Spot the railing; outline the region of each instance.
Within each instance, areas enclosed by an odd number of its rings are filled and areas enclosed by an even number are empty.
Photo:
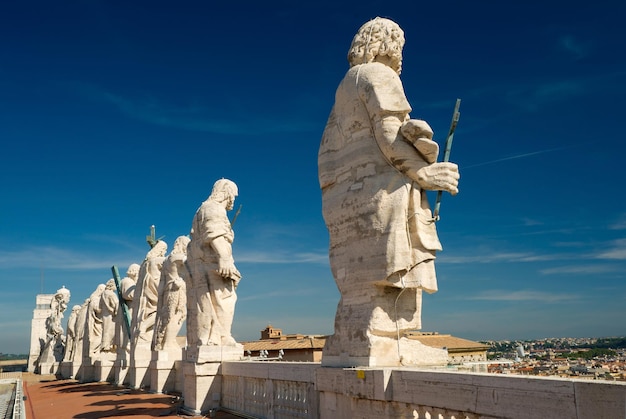
[[[451,371],[404,368],[351,369],[323,368],[317,363],[263,362],[240,361],[222,363],[222,406],[228,410],[256,418],[341,418],[345,417],[376,418],[385,417],[423,419],[489,419],[506,418],[511,419],[544,418],[626,418],[626,383],[541,377],[509,376]]]
[[[26,419],[26,414],[22,389],[22,380],[18,379],[16,382],[15,393],[15,398],[13,408],[12,419]]]
[[[234,412],[239,412],[251,417],[271,419],[288,418],[319,418],[318,410],[319,400],[314,384],[315,372],[320,364],[314,363],[269,362],[243,361],[245,362],[223,362],[222,367],[222,407]]]

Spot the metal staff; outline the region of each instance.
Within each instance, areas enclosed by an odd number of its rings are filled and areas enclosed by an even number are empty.
[[[119,305],[122,310],[124,321],[129,339],[131,338],[130,322],[131,322],[130,318],[130,314],[128,310],[127,304],[123,297],[121,287],[120,275],[117,268],[114,264],[111,269],[112,271],[117,290],[120,304]]]
[[[460,117],[459,109],[461,100],[457,98],[450,127],[446,141],[444,155],[442,162],[448,162],[452,145],[454,133],[455,130]],[[436,201],[433,213],[433,217],[434,221],[438,221],[440,219],[439,215],[442,196],[443,191],[439,190],[437,194]]]

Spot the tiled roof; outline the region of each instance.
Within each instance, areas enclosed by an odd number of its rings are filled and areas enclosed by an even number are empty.
[[[469,340],[452,336],[447,334],[439,335],[441,334],[409,334],[407,338],[417,340],[426,345],[431,347],[440,348],[446,347],[450,353],[472,350],[478,351],[483,350],[487,350],[489,347],[483,344]]]
[[[319,336],[312,336],[296,339],[287,339],[283,340],[279,339],[270,339],[248,342],[242,342],[245,351],[276,350],[284,349],[282,350],[305,349],[323,349],[325,342],[325,337]]]

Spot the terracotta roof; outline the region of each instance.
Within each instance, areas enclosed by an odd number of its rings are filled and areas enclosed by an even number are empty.
[[[446,334],[441,335],[439,334],[420,334],[416,333],[407,335],[407,338],[417,340],[426,345],[431,347],[440,348],[446,347],[449,353],[461,352],[471,350],[477,351],[486,350],[490,347],[480,343]]]
[[[273,350],[277,350],[284,349],[282,350],[305,349],[323,349],[325,342],[325,337],[317,336],[311,336],[298,339],[288,339],[284,340],[278,339],[270,339],[247,342],[242,342],[245,351]]]

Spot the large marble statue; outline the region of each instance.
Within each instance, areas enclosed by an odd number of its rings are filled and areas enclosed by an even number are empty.
[[[234,235],[230,222],[227,216],[227,211],[233,208],[235,198],[238,194],[238,189],[235,183],[226,179],[220,179],[214,185],[211,195],[205,200],[197,211],[192,222],[191,237],[187,252],[187,264],[190,274],[187,290],[188,309],[187,316],[187,344],[193,346],[212,345],[233,346],[238,345],[231,334],[231,329],[237,297],[235,291],[241,276],[234,263],[232,252],[232,246]]]
[[[87,356],[88,345],[87,318],[90,298],[87,298],[81,306],[77,315],[75,327],[75,337],[73,355],[72,354],[74,363],[78,364],[82,363],[84,357]]]
[[[39,369],[41,373],[50,373],[51,364],[62,362],[65,350],[65,346],[64,331],[62,325],[63,314],[67,308],[70,298],[70,291],[63,286],[63,287],[56,292],[50,304],[51,312],[50,316],[46,320],[46,341],[39,358]],[[45,363],[46,367],[43,366]]]
[[[106,284],[99,284],[94,292],[90,295],[86,316],[86,336],[87,350],[83,355],[94,358],[101,350],[103,328],[102,325],[102,315],[100,301],[102,295],[106,287]]]
[[[126,273],[126,277],[122,279],[120,284],[121,294],[123,301],[119,304],[125,304],[129,316],[129,320],[132,321],[132,304],[135,292],[137,279],[140,268],[139,264],[134,263],[129,266]],[[116,331],[115,342],[117,347],[118,353],[125,357],[123,354],[129,350],[129,345],[130,341],[129,336],[129,330],[127,330],[126,320],[123,317],[123,311],[120,306],[118,313],[118,319],[116,323]]]
[[[137,348],[138,347],[146,348],[149,354],[152,341],[152,336],[155,322],[158,296],[158,287],[161,274],[161,270],[167,250],[167,246],[166,242],[159,240],[147,254],[140,268],[132,305],[131,342],[131,347]]]
[[[181,328],[186,316],[187,309],[186,304],[186,287],[185,278],[188,276],[185,264],[187,253],[187,247],[190,240],[188,236],[179,236],[175,242],[171,254],[165,259],[161,273],[158,298],[155,330],[153,338],[153,350],[162,350],[169,347],[176,349],[180,348],[176,341],[176,337]]]
[[[77,330],[76,326],[78,314],[81,308],[81,305],[74,305],[68,319],[66,333],[65,352],[63,360],[70,362],[74,360],[76,334]]]
[[[112,353],[116,351],[115,336],[119,303],[119,299],[114,279],[110,279],[105,285],[105,289],[100,298],[100,309],[102,321],[102,338],[100,348],[100,352]]]
[[[433,132],[426,122],[409,118],[410,107],[400,79],[404,33],[398,25],[388,19],[376,18],[363,25],[354,38],[348,56],[350,68],[336,91],[335,102],[322,137],[318,158],[323,214],[330,236],[329,258],[332,271],[341,295],[335,318],[335,333],[327,341],[323,354],[323,364],[336,366],[417,364],[426,362],[413,343],[402,337],[407,331],[421,328],[421,304],[422,290],[432,293],[437,290],[434,262],[436,251],[441,249],[425,190],[442,190],[456,195],[459,177],[457,165],[450,163],[435,163],[438,147],[432,140]]]

